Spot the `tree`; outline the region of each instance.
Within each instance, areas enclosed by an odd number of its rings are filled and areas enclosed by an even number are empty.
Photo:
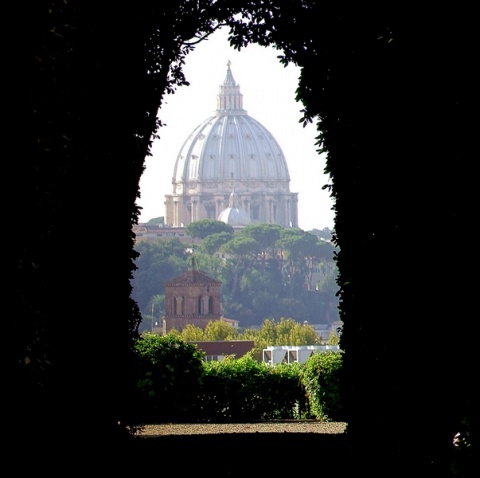
[[[274,316],[277,320],[283,316],[292,318],[299,323],[305,323],[310,321],[314,321],[317,323],[325,322],[322,320],[318,320],[321,310],[316,310],[312,315],[309,305],[310,305],[308,300],[310,297],[308,293],[304,293],[298,298],[282,297],[279,301],[277,308],[278,313]]]
[[[200,246],[199,245],[199,250],[208,254],[212,255],[218,251],[223,244],[225,244],[232,239],[234,235],[233,232],[231,233],[223,231],[218,233],[213,233],[204,238]]]
[[[254,239],[256,244],[257,253],[262,265],[262,269],[265,269],[267,260],[271,260],[276,258],[275,246],[277,241],[280,237],[282,231],[284,230],[281,226],[273,224],[251,224],[242,229],[239,233],[239,235]]]
[[[332,332],[329,337],[327,344],[332,345],[339,345],[340,342],[340,338],[338,334]]]
[[[135,351],[138,357],[139,379],[138,383],[143,399],[143,406],[140,406],[143,420],[147,420],[152,423],[157,422],[188,422],[196,415],[192,410],[192,405],[198,393],[200,380],[203,374],[202,366],[204,354],[193,345],[185,342],[180,338],[170,334],[163,336],[145,333],[137,341],[135,345]]]
[[[281,249],[281,255],[284,260],[282,266],[289,292],[289,297],[292,298],[294,294],[294,285],[298,276],[297,282],[301,281],[301,286],[309,291],[311,282],[311,275],[315,259],[319,256],[321,252],[319,239],[314,235],[298,229],[288,229],[281,232],[279,239],[277,240],[277,244]]]
[[[151,312],[151,304],[152,298],[156,295],[164,295],[165,291],[163,284],[164,281],[174,277],[187,269],[187,261],[189,257],[183,244],[176,238],[171,240],[160,240],[154,243],[143,241],[136,244],[135,248],[139,255],[135,262],[136,270],[133,272],[131,281],[132,287],[132,297],[138,304],[143,315],[148,316]]]
[[[179,334],[179,337],[186,342],[191,341],[205,341],[205,334],[204,330],[199,327],[192,324],[187,324],[182,330]]]
[[[321,230],[315,229],[308,231],[321,239],[328,241],[332,240],[333,231],[327,227],[326,227]]]
[[[311,356],[300,371],[303,383],[306,385],[306,392],[309,398],[311,412],[318,419],[326,421],[344,421],[345,417],[343,414],[340,390],[340,371],[342,367],[343,352],[326,351],[321,353],[316,353]]]
[[[315,329],[310,324],[302,324],[290,318],[281,317],[279,321],[272,319],[266,319],[263,323],[259,330],[247,330],[244,332],[245,336],[254,336],[256,341],[256,345],[262,344],[264,349],[268,346],[293,345],[314,345],[319,343]]]
[[[193,252],[192,257],[194,261],[195,268],[203,271],[209,275],[216,278],[220,278],[222,274],[223,266],[223,262],[221,258],[217,255],[213,254],[209,254],[200,249]]]
[[[273,345],[309,345],[318,344],[318,337],[312,326],[300,323],[290,318],[286,318],[282,317],[277,324],[277,343]]]
[[[159,327],[160,323],[160,317],[164,316],[165,310],[165,296],[157,294],[153,296],[150,302],[150,314],[142,314],[142,321],[139,325],[138,331],[140,334],[147,331],[153,332],[154,328]]]
[[[239,333],[233,326],[228,323],[221,320],[216,320],[208,323],[205,328],[205,339],[210,341],[214,341],[235,340],[239,337]]]
[[[225,233],[229,234],[233,237],[234,231],[232,226],[227,224],[222,221],[211,219],[202,219],[204,220],[195,221],[189,224],[185,227],[185,231],[190,237],[200,239],[204,239],[213,234]]]
[[[147,224],[152,225],[159,225],[164,224],[164,218],[162,215],[161,217],[151,218],[148,222],[147,220]]]
[[[232,272],[232,277],[230,293],[232,299],[236,297],[238,290],[238,285],[243,271],[255,261],[257,243],[254,239],[237,235],[231,240],[220,247],[220,251],[230,256],[227,260],[227,264]]]
[[[279,322],[272,318],[265,319],[259,329],[245,329],[242,337],[246,340],[253,340],[255,343],[254,351],[252,353],[256,360],[262,361],[263,349],[273,346],[298,345],[314,345],[319,344],[319,339],[314,328],[308,324],[302,324],[289,318],[281,317]]]
[[[136,261],[137,269],[133,275],[133,297],[141,307],[142,321],[139,331],[150,330],[151,320],[151,304],[157,294],[162,296],[164,292],[163,283],[166,277],[171,278],[183,272],[190,267],[190,259],[194,257],[196,267],[222,282],[222,307],[224,315],[241,321],[242,326],[260,325],[265,318],[286,316],[291,317],[300,322],[325,323],[335,320],[338,315],[334,309],[338,302],[335,297],[337,289],[335,282],[336,270],[331,262],[315,262],[315,268],[324,268],[325,276],[318,289],[308,294],[304,283],[306,279],[300,275],[293,277],[294,300],[289,296],[292,292],[286,280],[285,270],[281,270],[281,262],[276,258],[270,258],[265,261],[257,254],[258,250],[257,243],[253,238],[236,235],[233,242],[227,241],[220,246],[218,255],[205,252],[204,245],[218,238],[220,242],[228,238],[229,234],[221,233],[206,237],[191,255],[187,252],[185,246],[177,239],[150,242],[142,241],[135,246],[140,255]],[[321,242],[321,256],[332,256],[333,245]],[[307,266],[306,278],[312,272]],[[294,237],[302,233],[295,230]],[[233,252],[242,253],[236,256]]]

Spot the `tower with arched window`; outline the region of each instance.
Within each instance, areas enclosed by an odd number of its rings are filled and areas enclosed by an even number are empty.
[[[184,329],[188,324],[191,324],[204,329],[209,321],[221,320],[221,293],[220,295],[221,282],[208,276],[208,275],[201,271],[193,269],[182,274],[168,281],[164,282],[165,292],[165,315],[162,321],[162,332],[164,335],[173,329],[180,331]]]

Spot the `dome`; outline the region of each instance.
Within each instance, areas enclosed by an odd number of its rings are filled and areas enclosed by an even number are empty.
[[[286,160],[280,145],[266,127],[250,116],[243,108],[243,96],[240,92],[240,87],[235,81],[228,61],[226,76],[217,96],[217,107],[215,113],[207,118],[190,133],[180,149],[176,159],[172,178],[173,192],[165,198],[166,212],[165,223],[175,226],[185,225],[197,220],[209,218],[218,218],[221,212],[228,207],[231,192],[235,189],[237,209],[242,211],[240,215],[249,217],[250,222],[279,224],[288,227],[297,227],[297,194],[289,191],[290,177]]]
[[[250,217],[247,211],[241,208],[238,208],[236,204],[234,191],[231,192],[229,206],[220,213],[218,220],[226,223],[234,227],[239,227],[249,225],[251,222]]]
[[[287,164],[281,147],[269,131],[243,109],[243,98],[233,77],[229,62],[226,78],[218,96],[216,113],[198,125],[183,144],[177,158],[174,171],[174,182],[186,184],[201,181],[205,182],[230,181],[234,183],[236,179],[243,180],[246,187],[250,183],[274,181],[282,181],[286,189],[290,180]]]

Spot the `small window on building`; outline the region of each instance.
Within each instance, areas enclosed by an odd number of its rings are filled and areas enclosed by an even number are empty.
[[[184,315],[184,300],[182,296],[178,296],[173,298],[174,304],[174,315]]]

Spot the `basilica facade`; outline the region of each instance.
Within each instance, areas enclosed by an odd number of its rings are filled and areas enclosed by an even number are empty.
[[[234,226],[262,223],[279,225],[285,227],[298,227],[298,193],[290,193],[290,178],[287,163],[280,145],[268,130],[243,109],[243,96],[234,78],[228,61],[226,76],[217,96],[217,107],[214,115],[207,118],[190,133],[179,152],[174,167],[172,182],[173,192],[165,196],[165,225],[173,227],[183,227],[193,222],[204,219],[222,220]]]

